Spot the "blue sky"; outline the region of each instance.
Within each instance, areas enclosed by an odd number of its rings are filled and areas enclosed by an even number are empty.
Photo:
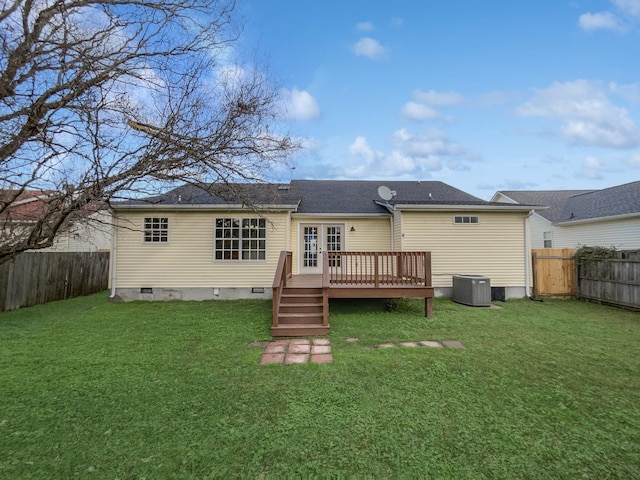
[[[496,190],[525,189],[597,189],[639,180],[640,167],[640,0],[580,0],[498,1],[454,0],[334,1],[238,0],[237,12],[244,18],[243,48],[256,50],[280,85],[289,132],[303,140],[306,150],[296,157],[290,178],[385,180],[439,180],[488,200]]]

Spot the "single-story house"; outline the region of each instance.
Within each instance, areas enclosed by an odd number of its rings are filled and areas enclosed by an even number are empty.
[[[484,201],[440,181],[389,181],[294,180],[287,184],[237,184],[212,190],[186,184],[160,196],[114,204],[116,226],[113,233],[111,284],[112,298],[119,300],[138,300],[271,298],[274,278],[282,250],[290,252],[290,269],[293,276],[318,275],[323,273],[322,253],[339,251],[358,252],[431,252],[431,276],[435,295],[451,295],[453,274],[489,276],[492,287],[500,288],[506,299],[529,295],[529,254],[526,242],[531,206]]]
[[[595,246],[612,247],[624,250],[640,248],[640,181],[598,190],[497,191],[492,198],[492,202],[548,206],[548,209],[537,210],[531,215],[531,248],[577,248],[581,246]]]

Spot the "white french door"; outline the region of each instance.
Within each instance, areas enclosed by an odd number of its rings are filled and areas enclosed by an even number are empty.
[[[344,249],[344,224],[300,224],[300,265],[299,272],[302,274],[317,274],[322,273],[322,253],[325,251],[339,251]]]

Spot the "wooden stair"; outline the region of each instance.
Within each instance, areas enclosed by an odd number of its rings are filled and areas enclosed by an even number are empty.
[[[271,331],[271,336],[281,337],[296,336],[319,335],[327,335],[329,332],[329,326],[323,324],[324,311],[323,310],[323,293],[322,288],[304,287],[283,287],[277,314],[277,325],[272,326]]]

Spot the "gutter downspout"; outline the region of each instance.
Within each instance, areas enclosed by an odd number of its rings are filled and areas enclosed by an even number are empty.
[[[391,251],[395,253],[394,236],[394,216],[393,213],[390,217],[390,237]]]
[[[118,232],[117,223],[118,221],[117,216],[113,215],[114,221],[112,227],[112,243],[110,263],[111,271],[111,293],[109,297],[112,301],[116,295],[116,275],[117,253],[117,230]]]
[[[530,217],[536,212],[532,209],[523,219],[524,224],[525,246],[525,293],[526,297],[531,298],[531,287],[530,283],[531,267],[531,258],[530,231]]]

